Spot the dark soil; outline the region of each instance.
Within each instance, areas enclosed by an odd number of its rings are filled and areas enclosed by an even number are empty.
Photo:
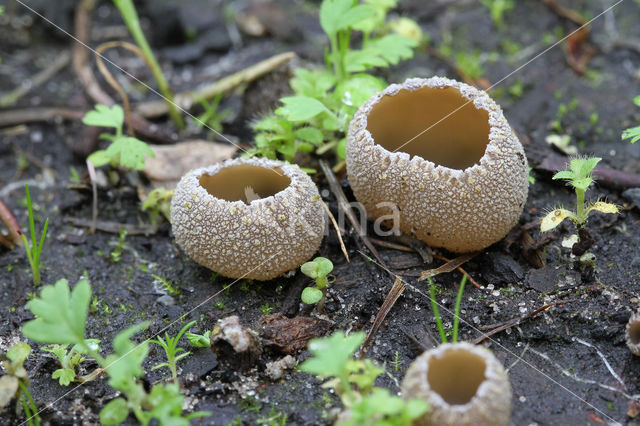
[[[546,266],[530,264],[532,251],[523,251],[522,232],[541,242],[537,222],[543,213],[560,204],[572,206],[576,197],[539,164],[551,151],[545,140],[556,119],[582,153],[600,156],[604,166],[633,174],[640,174],[640,146],[619,141],[621,130],[640,123],[640,111],[630,100],[640,93],[640,50],[615,42],[640,40],[640,4],[626,0],[592,23],[590,42],[597,52],[581,77],[566,64],[564,43],[537,57],[559,35],[577,28],[539,1],[518,2],[500,31],[492,23],[487,8],[475,1],[436,1],[406,0],[394,13],[415,18],[437,47],[450,35],[452,52],[480,53],[487,81],[499,83],[492,93],[523,142],[536,178],[518,226],[507,237],[462,266],[484,289],[468,286],[462,305],[461,338],[472,341],[494,325],[525,315],[548,303],[554,306],[485,341],[508,369],[513,391],[512,424],[566,424],[635,423],[627,412],[640,398],[639,358],[633,356],[624,343],[625,324],[640,302],[640,208],[622,196],[625,187],[602,181],[587,192],[590,199],[604,198],[623,207],[618,216],[594,214],[586,226],[595,242],[590,251],[597,257],[593,268],[578,265],[560,242],[576,230],[569,224],[559,227],[539,249]],[[69,189],[72,172],[85,173],[84,158],[73,153],[84,136],[80,121],[58,120],[0,129],[0,197],[27,230],[24,183],[29,182],[38,222],[51,221],[42,259],[42,283],[51,284],[63,277],[73,284],[86,272],[98,301],[89,315],[88,337],[101,339],[104,352],[110,351],[110,340],[119,331],[144,319],[152,323],[138,338],[150,338],[167,328],[174,335],[186,321],[197,320],[199,330],[211,329],[218,319],[237,314],[246,327],[261,331],[264,306],[290,317],[316,315],[300,305],[300,292],[310,281],[300,273],[261,283],[219,278],[187,257],[175,244],[168,223],[151,235],[128,235],[122,257],[117,263],[108,259],[118,235],[67,225],[65,217],[91,219],[91,191]],[[325,40],[317,20],[317,1],[140,1],[140,12],[175,91],[193,89],[277,53],[292,50],[303,60],[322,63]],[[282,348],[266,346],[258,360],[245,371],[230,369],[232,360],[197,347],[181,364],[180,378],[188,403],[187,411],[208,410],[214,415],[194,423],[223,425],[237,420],[249,425],[286,417],[287,424],[329,424],[339,400],[310,375],[292,370],[275,382],[265,374],[265,364],[283,357]],[[422,350],[436,344],[437,331],[425,283],[416,281],[420,271],[441,265],[441,260],[426,266],[417,254],[379,248],[382,257],[393,271],[404,275],[407,287],[379,331],[367,354],[390,372],[378,382],[395,392],[407,366]],[[329,288],[326,312],[330,330],[368,330],[394,280],[368,258],[354,232],[344,238],[352,261],[346,264],[334,233],[324,241],[318,253],[334,261],[335,283]],[[72,40],[14,1],[0,1],[9,7],[0,21],[0,94],[14,89],[72,47]],[[35,350],[27,363],[32,392],[44,421],[53,424],[97,424],[100,408],[116,395],[103,378],[80,386],[61,387],[50,377],[57,364],[31,342]],[[24,250],[0,248],[0,352],[22,338],[19,327],[33,317],[25,305],[35,291]],[[224,133],[244,143],[251,141],[250,121],[269,110],[286,91],[289,72],[286,66],[226,97],[222,105],[235,111],[224,125]],[[120,173],[120,181],[99,188],[99,220],[138,225],[149,221],[148,215],[141,211],[135,186],[145,179],[133,173]],[[92,106],[69,66],[1,112],[19,107],[60,106],[86,110]],[[417,52],[414,59],[383,73],[389,82],[399,82],[410,76],[442,75],[460,79],[450,67],[425,52]],[[91,46],[127,34],[113,5],[100,1],[93,18]],[[68,31],[72,31],[74,2],[31,1],[26,2]],[[441,304],[452,310],[460,272],[436,276]],[[265,28],[264,36],[245,35],[223,12],[256,16]],[[137,59],[118,51],[110,56],[137,77],[153,85],[151,75]],[[610,1],[576,0],[561,2],[588,17],[597,16]],[[151,371],[152,366],[165,360],[163,352],[154,346],[145,364],[149,384],[167,377],[164,369]],[[25,420],[12,403],[0,416],[1,424],[19,424]],[[125,87],[134,102],[155,98],[131,82]],[[179,295],[165,295],[152,275],[160,276],[176,285]],[[338,207],[330,191],[321,192],[336,215]],[[321,173],[313,176],[322,191],[329,188]],[[179,138],[208,137],[191,129]],[[522,95],[509,91],[517,80],[522,84]],[[303,351],[293,352],[299,361],[309,355]],[[445,314],[445,326],[451,325],[452,316]],[[171,130],[168,120],[157,124]]]

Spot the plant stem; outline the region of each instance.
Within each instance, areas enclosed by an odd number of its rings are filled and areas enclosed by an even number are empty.
[[[459,317],[460,307],[463,291],[467,280],[467,276],[463,274],[463,277],[459,287],[455,308],[454,314],[453,327],[453,332],[452,341],[453,343],[457,342],[458,338],[458,333]]]
[[[586,191],[582,190],[578,188],[575,188],[576,195],[577,199],[576,210],[576,216],[578,221],[577,225],[582,226],[586,222],[584,200]]]
[[[435,316],[438,329],[441,339],[442,343],[447,343],[447,339],[444,331],[441,316],[435,298],[435,285],[432,279],[428,279],[429,284],[430,298],[433,311]]]
[[[151,70],[158,85],[160,91],[168,105],[169,113],[175,125],[180,129],[184,129],[184,121],[174,102],[174,97],[172,92],[153,53],[141,28],[139,18],[133,4],[132,0],[113,0],[116,6],[119,10],[132,36],[152,66]]]

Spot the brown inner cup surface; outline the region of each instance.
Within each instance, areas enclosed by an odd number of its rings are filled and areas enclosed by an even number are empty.
[[[440,88],[424,87],[414,91],[402,90],[394,96],[384,96],[373,108],[368,116],[367,127],[375,142],[388,150],[405,152],[412,156],[419,156],[436,164],[455,169],[464,169],[478,163],[484,154],[489,138],[488,112],[475,107],[472,102],[462,96],[457,89],[452,87]]]
[[[476,393],[480,385],[485,379],[485,374],[486,364],[482,357],[465,350],[457,350],[449,350],[440,358],[435,357],[430,358],[428,368],[428,382],[431,389],[436,392],[449,404],[465,404],[469,402]]]
[[[214,175],[202,175],[199,181],[201,186],[207,190],[214,197],[228,201],[242,201],[248,205],[252,200],[272,196],[285,189],[291,184],[291,179],[283,173],[282,169],[278,168],[267,168],[256,166],[242,164],[223,168]]]

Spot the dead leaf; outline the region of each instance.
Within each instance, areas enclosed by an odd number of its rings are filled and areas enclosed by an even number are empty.
[[[628,417],[632,418],[632,419],[637,417],[640,413],[640,403],[636,401],[631,400],[628,404],[627,415]]]
[[[298,316],[293,318],[289,318],[280,313],[277,313],[262,317],[260,335],[264,339],[263,344],[272,346],[284,353],[289,354],[305,349],[309,339],[322,336],[328,331],[330,324],[326,321],[315,318]]]
[[[237,150],[235,146],[226,144],[199,140],[190,140],[171,145],[150,145],[156,156],[155,158],[146,158],[146,166],[143,171],[152,183],[154,187],[162,186],[168,189],[174,189],[181,177],[189,171],[196,168],[208,166],[225,160],[233,157]]]

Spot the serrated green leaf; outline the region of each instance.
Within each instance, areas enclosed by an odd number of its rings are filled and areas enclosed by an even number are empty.
[[[68,368],[62,368],[55,370],[52,374],[52,379],[58,379],[60,386],[67,386],[74,381],[75,377],[75,370]]]
[[[306,360],[300,366],[300,370],[310,373],[325,376],[337,376],[342,375],[345,371],[347,362],[351,359],[352,355],[364,340],[365,336],[364,332],[358,332],[354,333],[349,336],[345,336],[343,332],[337,331],[329,337],[309,340],[308,349],[314,356]]]
[[[593,182],[593,179],[589,177],[585,177],[587,178],[574,179],[571,181],[571,185],[575,188],[579,189],[583,191],[586,191]]]
[[[313,127],[303,127],[295,130],[295,136],[300,139],[315,145],[320,145],[323,141],[323,135],[321,131],[317,128]]]
[[[116,158],[121,166],[135,170],[142,170],[145,166],[145,156],[155,157],[153,150],[144,142],[132,137],[121,137],[116,140],[107,148],[106,153],[112,163]]]
[[[276,114],[286,118],[287,120],[295,122],[298,121],[305,121],[310,119],[323,112],[328,112],[328,110],[324,104],[316,99],[305,96],[293,96],[291,97],[286,97],[281,99],[281,102],[285,105],[275,110]]]
[[[284,133],[290,130],[290,124],[285,120],[274,115],[270,115],[257,122],[253,125],[253,129],[257,131],[265,131],[277,133]]]
[[[192,346],[201,347],[210,347],[210,338],[211,330],[207,330],[203,335],[200,335],[192,333],[186,333],[186,336],[189,342]]]
[[[146,321],[128,328],[121,332],[114,338],[113,343],[114,354],[109,355],[106,359],[106,369],[109,375],[109,385],[116,389],[121,390],[130,388],[134,377],[141,377],[144,373],[142,363],[148,354],[149,346],[147,341],[137,344],[129,340],[133,335],[148,327],[150,322]]]
[[[336,34],[341,30],[354,25],[363,20],[375,14],[375,9],[368,5],[355,5],[355,2],[351,0],[324,0],[320,7],[320,20],[321,26],[327,35],[332,36]]]
[[[87,280],[83,279],[78,282],[71,294],[67,280],[61,279],[52,286],[44,286],[39,297],[29,302],[29,309],[37,318],[27,322],[22,328],[22,333],[28,338],[41,343],[54,343],[66,345],[84,343],[85,322],[91,295],[91,289]]]
[[[112,400],[105,405],[100,412],[100,423],[104,425],[115,425],[123,423],[129,415],[129,408],[126,400],[122,398],[117,398]]]
[[[396,34],[390,34],[381,38],[371,40],[366,46],[359,50],[351,50],[347,51],[345,57],[346,69],[350,72],[362,72],[377,67],[385,67],[389,65],[397,64],[402,59],[407,59],[413,57],[413,47],[417,46],[417,42],[406,37]]]
[[[307,287],[302,290],[301,296],[301,300],[305,303],[310,305],[318,303],[322,298],[323,294],[322,291],[314,287]]]
[[[294,71],[294,75],[290,82],[290,86],[294,91],[296,95],[311,97],[317,99],[322,99],[328,96],[330,90],[336,83],[336,77],[331,73],[324,69],[312,70],[308,70],[304,68],[298,68]]]
[[[97,104],[92,111],[86,113],[82,120],[84,124],[92,126],[105,127],[110,127],[118,129],[121,129],[124,121],[124,113],[122,108],[117,104],[110,107],[101,104]]]
[[[565,209],[556,209],[548,213],[541,221],[540,228],[541,232],[547,232],[556,227],[563,221],[567,218],[572,218],[574,217],[573,213]]]

